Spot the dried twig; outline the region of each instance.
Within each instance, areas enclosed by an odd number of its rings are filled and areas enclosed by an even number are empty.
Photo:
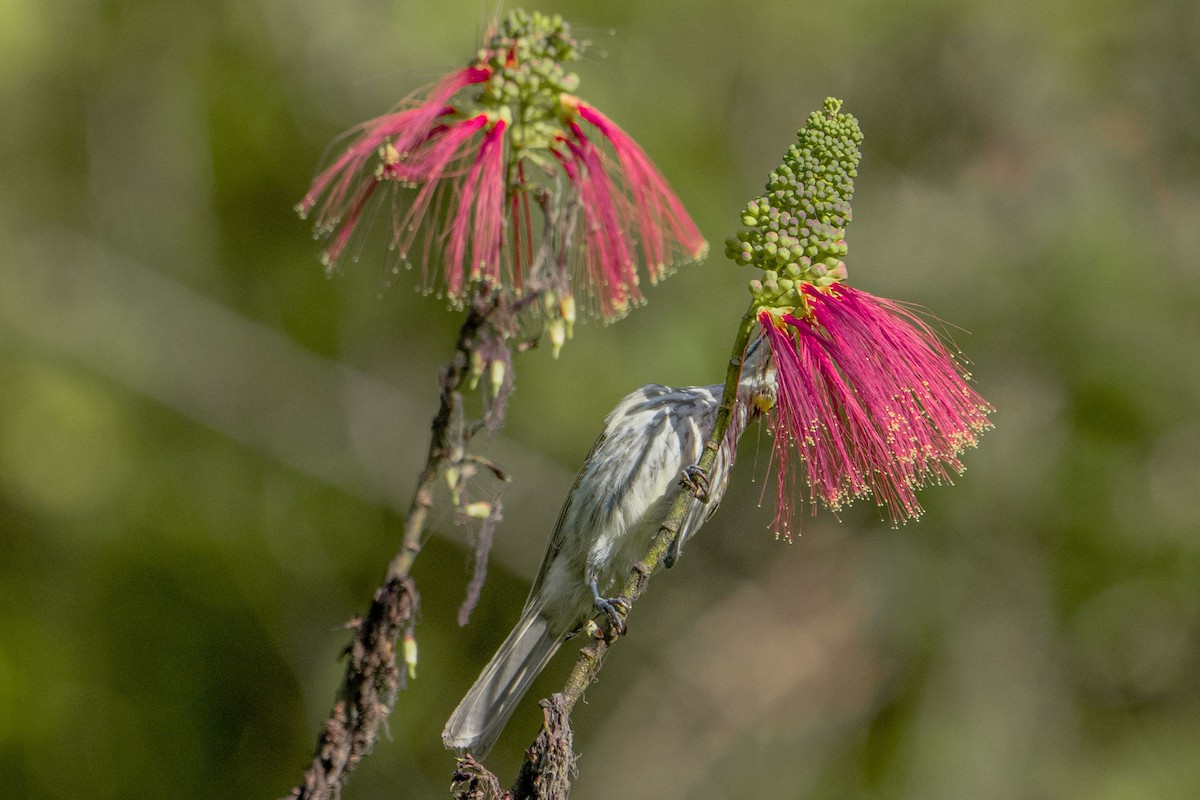
[[[546,225],[532,271],[545,285],[531,285],[524,296],[515,299],[503,291],[480,287],[459,333],[452,359],[439,374],[440,404],[432,423],[426,464],[420,474],[405,523],[401,547],[387,567],[386,573],[366,615],[349,623],[355,636],[348,646],[346,672],[330,715],[321,729],[313,757],[302,781],[288,796],[297,800],[335,800],[353,768],[375,745],[380,724],[390,715],[398,689],[403,687],[404,675],[396,666],[395,640],[402,632],[411,636],[419,595],[409,572],[424,543],[428,516],[439,477],[448,464],[470,464],[483,467],[502,480],[508,480],[504,469],[485,458],[465,453],[465,444],[481,426],[465,424],[462,391],[472,381],[473,358],[483,349],[508,348],[516,330],[518,315],[538,302],[540,291],[566,279],[567,258],[578,215],[578,201],[568,201],[556,213],[546,192],[535,192]],[[487,429],[498,429],[503,416],[503,403],[491,405]],[[494,527],[499,518],[498,503],[489,518]],[[477,573],[483,575],[483,566],[476,564]]]
[[[453,358],[440,374],[441,402],[432,424],[432,433],[425,468],[421,472],[405,524],[402,546],[389,565],[382,585],[378,588],[366,616],[351,623],[355,636],[346,650],[348,657],[344,679],[331,712],[320,733],[315,754],[301,784],[294,788],[289,796],[298,800],[330,800],[339,796],[342,785],[358,762],[373,749],[379,726],[389,715],[403,677],[396,665],[395,640],[400,633],[411,627],[419,596],[409,573],[422,545],[428,515],[440,469],[461,441],[456,441],[454,420],[461,415],[462,401],[460,388],[468,378],[472,353],[477,347],[481,332],[499,305],[494,296],[479,299],[461,327]]]

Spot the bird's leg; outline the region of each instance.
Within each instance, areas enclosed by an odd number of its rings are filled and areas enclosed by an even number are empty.
[[[610,626],[610,630],[621,636],[626,632],[626,625],[625,618],[629,610],[628,601],[621,597],[605,598],[600,595],[597,582],[594,578],[590,584],[594,599],[594,604],[597,610],[603,612]]]
[[[682,537],[678,532],[673,539],[663,560],[664,567],[670,570],[674,566],[678,559],[681,552],[681,541]]]
[[[691,488],[696,498],[702,503],[708,503],[710,499],[708,478],[705,470],[694,464],[684,468],[679,481],[680,485]]]
[[[687,466],[683,469],[679,481],[680,485],[691,489],[696,499],[706,504],[711,500],[708,477],[706,471],[697,464]],[[675,565],[681,552],[684,531],[679,531],[672,541],[663,560],[664,566],[669,569]]]

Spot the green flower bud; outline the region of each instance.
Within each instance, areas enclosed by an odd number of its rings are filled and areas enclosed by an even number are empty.
[[[406,669],[407,675],[410,680],[416,680],[416,670],[418,662],[418,648],[416,639],[412,630],[407,630],[404,635],[402,647],[403,659]]]
[[[489,391],[492,398],[498,397],[504,382],[507,366],[504,361],[497,359],[491,361],[489,367]]]
[[[452,466],[446,468],[444,475],[445,480],[450,491],[453,503],[457,505],[459,501],[461,485],[461,471],[456,467]]]
[[[466,505],[462,510],[463,514],[469,518],[480,520],[485,520],[492,514],[492,504],[487,501],[478,501]]]
[[[845,228],[851,218],[851,203],[862,138],[856,119],[841,112],[841,101],[828,97],[821,111],[811,114],[792,145],[788,147],[781,164],[770,172],[763,194],[746,205],[740,219],[748,230],[741,230],[727,242],[727,256],[739,264],[751,264],[764,270],[762,281],[765,292],[791,294],[800,290],[796,283],[828,277],[827,285],[846,273],[842,258],[846,255]],[[734,238],[741,246],[733,246]]]
[[[470,367],[468,381],[468,389],[472,391],[477,388],[479,381],[482,376],[485,366],[483,356],[476,350],[472,350],[470,357]]]
[[[552,349],[552,357],[557,358],[566,339],[566,326],[563,320],[559,318],[547,321],[546,326]]]

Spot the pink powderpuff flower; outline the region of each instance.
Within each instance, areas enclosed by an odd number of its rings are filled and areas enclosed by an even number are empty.
[[[351,145],[319,174],[297,208],[303,217],[316,210],[315,231],[328,240],[322,259],[332,269],[364,226],[373,199],[390,190],[391,247],[405,264],[419,264],[424,288],[442,287],[454,305],[462,305],[475,283],[504,288],[516,295],[541,289],[552,292],[568,328],[573,319],[569,270],[578,262],[586,294],[602,317],[614,320],[643,298],[639,288],[639,267],[653,283],[666,275],[672,264],[702,257],[708,247],[684,207],[642,149],[612,121],[572,93],[579,81],[561,65],[577,58],[580,48],[562,19],[516,11],[497,27],[472,65],[450,74],[399,110],[365,123],[352,132]],[[549,224],[568,253],[550,260],[568,274],[536,274],[535,240]],[[550,216],[535,219],[531,195]],[[569,222],[573,214],[580,217],[582,225]]]
[[[894,525],[923,513],[914,490],[929,483],[950,482],[952,473],[962,473],[959,453],[976,445],[978,435],[990,427],[991,406],[965,382],[968,376],[928,324],[898,304],[839,283],[823,288],[806,282],[801,288],[804,305],[793,310],[762,309],[757,316],[775,359],[779,392],[772,416],[778,499],[776,530],[790,537],[797,455],[802,460],[810,504],[823,503],[835,511],[856,498],[874,495],[877,505],[886,506]]]
[[[594,107],[574,96],[563,96],[562,104],[595,129],[602,142],[606,140],[616,158],[616,165],[602,148],[596,145],[578,121],[570,121],[569,132],[559,139],[560,146],[554,152],[582,203],[585,224],[584,245],[585,267],[589,285],[607,287],[608,291],[597,293],[603,317],[621,316],[630,303],[642,302],[633,247],[635,241],[651,283],[664,278],[672,264],[704,257],[708,246],[679,200],[642,148],[626,133]]]
[[[380,187],[393,184],[412,191],[406,209],[394,208],[392,243],[404,260],[421,233],[444,239],[447,232],[422,224],[432,210],[446,205],[445,195],[458,196],[473,157],[481,160],[485,149],[474,142],[477,133],[489,127],[485,140],[495,137],[496,125],[483,113],[463,119],[447,101],[461,89],[488,80],[487,70],[471,67],[446,76],[430,90],[425,100],[418,105],[368,121],[350,133],[357,136],[348,148],[316,177],[309,191],[296,208],[305,218],[321,201],[315,223],[317,234],[329,240],[321,259],[330,269],[339,261],[357,228],[368,202]],[[488,216],[496,214],[493,208],[480,207],[477,214],[480,228],[490,228]],[[461,282],[462,264],[446,264],[447,273]],[[424,274],[428,266],[428,254],[422,265]]]

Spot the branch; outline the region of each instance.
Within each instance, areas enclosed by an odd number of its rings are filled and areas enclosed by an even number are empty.
[[[422,547],[427,520],[440,470],[456,451],[461,451],[463,433],[461,424],[462,402],[460,388],[468,380],[472,353],[477,349],[482,329],[501,305],[498,296],[489,294],[475,304],[461,327],[452,360],[444,366],[440,375],[440,406],[433,420],[426,465],[420,474],[405,523],[401,547],[390,563],[366,615],[349,623],[355,634],[345,653],[348,657],[345,675],[330,715],[322,727],[312,761],[301,782],[288,796],[297,800],[330,800],[337,798],[353,767],[372,750],[380,724],[389,716],[398,690],[403,686],[404,677],[396,665],[395,640],[402,633],[410,633],[420,598],[409,572]]]
[[[544,716],[543,726],[534,743],[526,752],[525,758],[511,794],[511,798],[534,798],[538,800],[566,800],[570,787],[570,778],[575,772],[575,761],[573,751],[573,738],[566,701],[563,694],[559,693],[548,699],[540,701]]]
[[[452,357],[439,374],[440,404],[432,423],[426,464],[419,477],[405,522],[401,547],[390,562],[365,617],[350,621],[355,636],[345,652],[348,658],[345,674],[330,715],[321,729],[314,755],[301,783],[287,796],[294,800],[336,800],[352,769],[372,750],[380,726],[387,718],[406,676],[396,667],[395,640],[402,633],[410,637],[420,596],[409,574],[424,542],[427,521],[439,475],[447,464],[471,463],[488,469],[501,480],[508,480],[502,468],[485,458],[464,453],[465,444],[480,427],[465,425],[461,389],[472,381],[472,358],[489,339],[508,348],[518,314],[537,305],[542,291],[566,285],[567,255],[575,231],[579,204],[574,198],[555,211],[546,191],[534,194],[546,222],[531,274],[538,276],[539,285],[531,285],[524,296],[513,299],[502,290],[480,287],[460,331]],[[489,426],[497,429],[504,414],[502,405]]]
[[[512,800],[565,798],[569,789],[569,777],[574,769],[570,715],[578,701],[601,669],[604,656],[618,637],[610,631],[608,637],[595,637],[582,649],[562,691],[541,702],[545,717],[542,731],[528,750],[520,773],[511,791]],[[677,535],[690,503],[696,498],[697,486],[687,483],[676,499],[645,555],[634,567],[621,593],[630,609],[645,590],[651,575],[659,568]],[[754,330],[755,318],[752,307],[744,316],[739,327],[728,366],[722,399],[714,426],[697,466],[708,472],[713,465],[733,417],[745,349]],[[469,756],[459,760],[459,770],[469,763],[473,775],[499,785],[494,776]],[[455,793],[454,798],[470,798],[474,795]],[[500,798],[507,795],[479,795]]]
[[[631,608],[644,591],[652,574],[658,569],[676,536],[683,521],[689,504],[696,496],[697,486],[685,484],[645,555],[635,566],[620,595]],[[755,323],[754,315],[748,312],[743,319],[736,338],[726,377],[722,401],[714,425],[697,466],[706,472],[711,469],[721,444],[724,440],[734,411],[744,352]],[[575,705],[600,670],[603,657],[618,637],[611,636],[593,642],[582,650],[562,692],[565,713],[569,716]]]
[[[512,800],[512,795],[500,787],[498,779],[471,756],[467,755],[459,760],[451,782],[451,790],[452,796],[461,800]]]

